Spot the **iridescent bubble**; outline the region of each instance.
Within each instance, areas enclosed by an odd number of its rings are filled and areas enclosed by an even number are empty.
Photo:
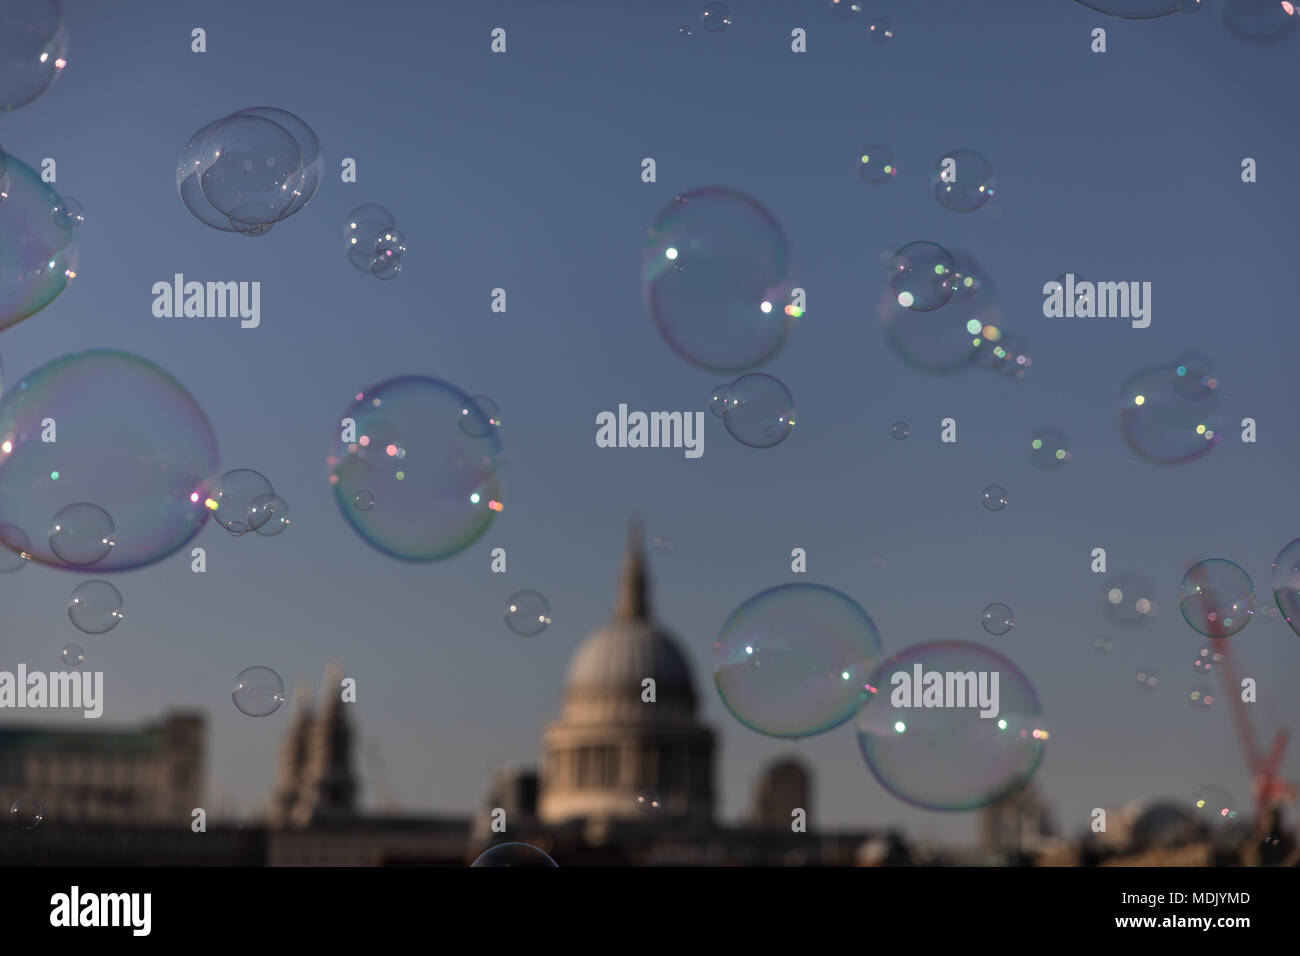
[[[956,262],[948,251],[935,243],[920,241],[907,244],[895,253],[890,266],[890,287],[899,305],[915,311],[932,311],[946,304],[954,295]]]
[[[1119,404],[1120,428],[1129,447],[1145,460],[1158,464],[1181,464],[1200,458],[1221,441],[1223,429],[1216,378],[1205,378],[1203,388],[1198,388],[1194,375],[1189,379],[1186,365],[1168,363],[1148,367],[1137,372],[1122,387]],[[1180,376],[1179,368],[1186,370]]]
[[[1135,682],[1139,689],[1146,691],[1150,691],[1155,689],[1159,682],[1159,678],[1153,669],[1145,667],[1138,670],[1135,676]]]
[[[107,581],[97,579],[84,582],[75,589],[70,597],[67,610],[69,618],[78,629],[85,633],[94,635],[106,633],[116,627],[124,618],[124,600],[117,588]]]
[[[897,174],[898,169],[895,163],[894,152],[889,146],[882,144],[868,144],[861,149],[858,156],[858,169],[860,177],[865,181],[872,184],[881,184],[892,180]]]
[[[479,395],[471,398],[460,410],[460,427],[470,436],[476,438],[485,437],[501,425],[499,407],[490,397]]]
[[[1216,785],[1206,784],[1195,788],[1192,797],[1192,805],[1196,818],[1212,829],[1219,829],[1236,820],[1239,814],[1234,800],[1227,790]]]
[[[1145,577],[1134,573],[1126,572],[1107,576],[1104,592],[1104,607],[1108,616],[1113,622],[1125,627],[1135,627],[1146,623],[1156,614],[1156,606],[1151,596],[1154,592],[1150,583]]]
[[[51,209],[51,218],[57,227],[67,230],[73,230],[79,228],[85,221],[85,215],[83,205],[73,197],[60,197],[60,201]]]
[[[1222,7],[1222,19],[1230,31],[1238,37],[1252,44],[1265,45],[1277,43],[1291,36],[1300,25],[1300,17],[1293,2],[1277,0],[1225,0]]]
[[[234,117],[250,116],[273,122],[290,133],[297,145],[301,161],[301,173],[293,177],[288,192],[292,195],[279,217],[280,222],[295,214],[307,205],[314,196],[320,181],[323,169],[323,156],[320,142],[313,129],[299,117],[285,110],[269,107],[255,107],[239,111]]]
[[[883,655],[880,637],[872,620],[854,600],[834,589],[812,584],[788,584],[765,590],[745,601],[727,618],[714,645],[714,681],[724,706],[744,725],[760,733],[779,738],[799,738],[821,733],[848,720],[868,695],[868,679]]]
[[[910,435],[910,429],[907,423],[901,420],[895,422],[891,425],[890,432],[893,438],[897,440],[902,440],[907,439]]]
[[[242,671],[236,676],[232,692],[232,698],[237,708],[243,713],[252,717],[264,717],[273,713],[285,702],[284,685],[282,679],[273,669],[263,666],[253,666]]]
[[[551,622],[549,601],[537,591],[523,590],[512,595],[507,602],[505,620],[510,630],[521,636],[531,637],[541,633]]]
[[[1210,686],[1202,683],[1194,686],[1188,691],[1188,702],[1192,710],[1199,711],[1206,711],[1212,709],[1217,702],[1217,696]]]
[[[1124,20],[1148,20],[1157,19],[1179,11],[1182,0],[1075,0],[1081,5],[1100,13]]]
[[[206,504],[216,522],[238,536],[260,528],[272,515],[266,506],[270,499],[275,498],[274,490],[269,480],[257,471],[242,468],[228,471],[222,475],[212,484]]]
[[[1272,566],[1271,585],[1277,607],[1293,631],[1300,637],[1300,537],[1288,543],[1279,553]],[[4,534],[0,532],[0,540]]]
[[[257,533],[266,537],[276,536],[286,530],[291,523],[290,510],[285,500],[275,494],[259,496],[253,500],[251,508],[252,522]]]
[[[512,842],[500,844],[492,847],[476,858],[470,867],[515,867],[558,868],[557,864],[548,854],[534,846],[523,843]]]
[[[1236,634],[1248,624],[1254,613],[1255,593],[1253,583],[1245,571],[1233,562],[1223,559],[1206,559],[1192,566],[1186,573],[1180,585],[1180,610],[1187,623],[1200,634],[1213,638],[1225,638]]]
[[[788,244],[783,230],[767,210],[752,197],[732,189],[715,187],[692,190],[679,196],[661,211],[648,231],[641,264],[641,280],[647,307],[660,333],[671,348],[690,363],[713,371],[743,371],[766,363],[781,350],[801,313],[791,298],[795,287]]]
[[[878,300],[877,313],[884,328],[888,345],[910,368],[923,372],[943,374],[954,372],[966,367],[976,358],[976,352],[963,310],[949,306],[929,311],[917,311],[900,304],[898,294],[887,288]]]
[[[115,525],[111,517],[103,508],[88,502],[79,502],[64,507],[53,518],[48,535],[50,549],[63,564],[79,567],[95,564],[107,556],[116,544],[115,535]]]
[[[764,373],[751,373],[735,380],[731,385],[732,406],[723,420],[726,430],[741,443],[754,448],[766,448],[774,446],[785,440],[796,425],[793,398],[788,389],[778,379]]]
[[[10,154],[5,161],[5,171],[0,181],[4,201],[0,203],[0,330],[9,327],[41,310],[58,296],[75,276],[78,263],[78,232],[58,226],[50,212],[61,204],[61,198],[35,171]]]
[[[85,661],[85,654],[84,649],[80,644],[70,643],[64,647],[61,653],[61,659],[64,664],[68,666],[75,667],[79,666]]]
[[[857,733],[860,749],[872,774],[893,795],[913,805],[933,810],[960,811],[988,806],[1016,793],[1028,783],[1042,762],[1049,736],[1036,692],[1024,674],[1009,659],[982,645],[957,641],[924,643],[905,649],[882,663],[870,682],[874,691],[858,714]],[[999,683],[994,694],[992,680],[995,674]]]
[[[0,35],[0,113],[25,105],[40,96],[66,67],[68,46],[66,23],[59,4],[56,0],[5,0],[0,10],[4,28]]]
[[[662,808],[662,801],[658,793],[652,790],[643,790],[638,792],[635,798],[635,806],[643,815],[651,817],[656,816]]]
[[[372,492],[367,489],[363,489],[356,494],[354,498],[355,504],[358,509],[362,511],[370,511],[374,506],[375,502],[375,498]]]
[[[25,567],[31,560],[30,540],[22,529],[12,525],[0,524],[0,573],[14,573]]]
[[[990,634],[1000,636],[1008,633],[1014,628],[1014,616],[1009,606],[1005,604],[995,602],[986,606],[981,615],[981,623],[984,630]]]
[[[1059,470],[1070,460],[1071,454],[1068,449],[1068,440],[1062,431],[1053,427],[1045,427],[1037,430],[1031,437],[1029,444],[1031,462],[1042,470],[1051,471]]]
[[[1212,646],[1205,646],[1199,651],[1193,663],[1194,669],[1199,673],[1212,673],[1223,660],[1223,653]]]
[[[119,351],[95,350],[58,358],[28,375],[0,401],[0,522],[26,529],[48,529],[51,518],[70,504],[92,502],[110,515],[117,528],[116,546],[93,566],[97,572],[126,570],[151,564],[175,552],[193,538],[207,518],[206,485],[217,469],[217,443],[204,413],[180,384],[159,367],[139,357]],[[33,561],[60,567],[77,567],[59,558],[44,535],[38,534],[30,549]],[[57,442],[42,442],[46,418],[58,422]]]
[[[709,2],[704,8],[700,17],[701,23],[707,31],[714,33],[720,33],[733,23],[729,7],[723,2]]]
[[[711,392],[709,405],[711,413],[720,418],[726,415],[731,406],[731,394],[730,385],[725,384],[715,387]]]
[[[44,818],[44,811],[42,806],[37,800],[30,798],[20,798],[11,805],[9,816],[11,824],[18,829],[25,830],[31,830],[40,825]]]
[[[350,417],[355,423],[355,438],[347,442],[337,438],[327,457],[329,476],[341,514],[357,533],[372,546],[393,557],[413,561],[438,560],[459,553],[486,532],[496,514],[504,510],[500,477],[501,445],[497,428],[481,438],[469,435],[460,425],[461,411],[473,401],[468,394],[443,381],[422,376],[402,376],[360,391],[353,402],[334,422]],[[354,506],[358,492],[369,490],[382,505],[365,512]]]
[[[960,212],[968,212],[981,208],[994,194],[994,179],[992,164],[979,153],[971,150],[957,149],[944,154],[939,160],[932,175],[932,193],[942,206],[950,210]]]
[[[981,498],[983,507],[990,511],[1001,511],[1008,503],[1007,492],[1001,485],[990,485],[983,490]]]
[[[868,24],[868,34],[873,41],[882,43],[893,39],[894,35],[893,27],[889,20],[882,18],[875,18]]]

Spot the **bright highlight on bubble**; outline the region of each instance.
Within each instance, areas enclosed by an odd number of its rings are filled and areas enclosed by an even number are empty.
[[[1225,638],[1236,634],[1248,624],[1253,616],[1255,605],[1255,591],[1253,583],[1245,571],[1233,562],[1223,559],[1206,559],[1192,566],[1186,573],[1180,585],[1180,610],[1187,623],[1200,634],[1213,638]]]
[[[114,585],[104,580],[91,580],[82,583],[74,590],[69,600],[67,609],[68,617],[75,626],[84,633],[95,635],[106,633],[116,627],[124,618],[124,603],[122,595]]]
[[[521,636],[531,637],[541,633],[551,622],[549,601],[537,591],[523,590],[512,595],[507,601],[505,621],[510,630]]]
[[[284,686],[283,681],[275,671],[266,666],[253,666],[242,671],[236,676],[231,698],[242,713],[252,717],[265,717],[275,712],[285,701]]]
[[[728,433],[745,445],[755,448],[768,448],[779,444],[787,438],[796,425],[793,396],[781,381],[764,373],[751,373],[735,380],[729,387],[729,399],[723,422]]]

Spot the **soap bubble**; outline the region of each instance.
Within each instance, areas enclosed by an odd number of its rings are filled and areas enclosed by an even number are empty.
[[[71,197],[60,197],[59,202],[51,209],[51,218],[57,227],[67,230],[73,230],[79,228],[85,221],[84,208],[79,201]]]
[[[95,635],[106,633],[116,627],[124,618],[124,603],[122,595],[115,586],[106,581],[97,579],[84,582],[75,589],[70,597],[67,610],[69,618],[78,629],[85,633]]]
[[[1093,646],[1096,651],[1103,654],[1108,654],[1114,649],[1114,641],[1112,638],[1103,636],[1094,640]]]
[[[992,339],[982,339],[977,350],[977,359],[980,366],[1006,378],[1023,380],[1033,363],[1030,354],[1030,344],[1027,338],[1019,333],[996,329]],[[987,325],[983,331],[989,331]]]
[[[254,499],[250,507],[251,524],[259,535],[267,537],[276,536],[288,528],[291,523],[289,508],[284,499],[274,494],[263,494]]]
[[[253,666],[242,671],[236,676],[232,694],[235,705],[243,713],[252,717],[263,717],[274,713],[285,701],[283,681],[275,671],[265,666]]]
[[[94,565],[96,572],[127,570],[151,564],[175,552],[192,539],[206,521],[205,488],[217,465],[216,439],[202,410],[176,380],[153,363],[123,351],[94,350],[61,357],[30,373],[0,401],[0,521],[29,531],[49,528],[52,517],[71,504],[90,501],[110,515],[116,526],[116,545]],[[75,567],[59,557],[45,536],[39,534],[29,547],[33,561],[60,567]],[[58,422],[57,442],[42,442],[47,417]]]
[[[1277,0],[1225,0],[1222,7],[1222,20],[1234,35],[1253,44],[1262,45],[1277,43],[1292,35],[1300,25],[1300,16],[1294,3]]]
[[[635,798],[635,807],[644,815],[650,817],[656,816],[662,808],[662,801],[658,793],[652,790],[643,790],[638,792]]]
[[[1014,616],[1010,607],[1005,604],[995,602],[986,606],[981,615],[981,623],[985,631],[992,635],[999,636],[1009,633],[1014,628]]]
[[[25,567],[31,559],[30,541],[22,529],[12,525],[0,524],[0,573],[13,573]]]
[[[68,666],[75,667],[79,666],[85,661],[85,654],[84,649],[80,644],[70,643],[64,647],[61,653],[61,658],[64,664]]]
[[[1216,785],[1206,784],[1195,788],[1192,798],[1192,805],[1196,818],[1212,829],[1219,829],[1236,820],[1239,814],[1233,799],[1227,790]]]
[[[1145,691],[1150,691],[1155,689],[1158,685],[1159,679],[1154,670],[1150,668],[1144,667],[1135,673],[1135,683],[1138,688]]]
[[[539,634],[551,623],[549,603],[543,595],[533,590],[524,590],[515,593],[507,601],[505,620],[510,630],[519,635],[529,637]]]
[[[1029,441],[1031,462],[1040,469],[1048,471],[1060,470],[1072,457],[1068,449],[1068,440],[1062,431],[1053,427],[1038,428]]]
[[[51,212],[64,201],[35,171],[13,156],[5,156],[5,171],[0,179],[3,200],[0,204],[0,330],[9,327],[41,310],[58,296],[75,276],[79,258],[77,230],[60,228]],[[0,69],[0,86],[5,82]]]
[[[516,867],[559,868],[554,860],[543,851],[529,844],[512,842],[500,844],[492,847],[476,858],[470,867]]]
[[[726,620],[714,645],[715,684],[725,706],[744,726],[772,737],[797,738],[821,733],[848,720],[867,696],[867,679],[883,655],[880,637],[872,620],[857,603],[837,590],[814,584],[790,584],[767,589],[744,602]]]
[[[1075,0],[1081,5],[1100,13],[1124,20],[1148,20],[1157,19],[1179,11],[1182,0]]]
[[[357,508],[362,511],[370,511],[374,506],[375,502],[375,498],[372,492],[367,489],[363,489],[355,495],[354,500]]]
[[[983,156],[973,150],[957,149],[944,154],[937,163],[932,176],[932,190],[936,200],[947,209],[959,212],[968,212],[981,208],[994,194],[994,181],[992,164]]]
[[[1199,376],[1194,369],[1189,376],[1187,364],[1165,363],[1145,368],[1132,375],[1122,388],[1119,405],[1120,426],[1128,446],[1145,460],[1158,464],[1182,464],[1202,457],[1221,441],[1223,432],[1216,378]]]
[[[756,448],[768,448],[783,442],[796,425],[794,416],[793,397],[783,383],[772,376],[762,373],[751,373],[735,380],[730,386],[732,406],[723,419],[724,425],[729,434],[745,445]]]
[[[1048,738],[1037,693],[1023,673],[1009,659],[981,645],[958,641],[925,643],[905,649],[882,663],[870,682],[874,690],[858,715],[857,732],[860,750],[872,774],[892,794],[910,804],[932,810],[959,811],[989,806],[1016,793],[1028,783],[1042,762]],[[984,676],[986,701],[996,700],[997,713],[983,717],[979,682]],[[997,696],[990,694],[992,674],[998,675]]]
[[[1188,703],[1193,711],[1204,711],[1212,709],[1217,702],[1217,694],[1207,685],[1202,683],[1194,686],[1188,691]]]
[[[900,305],[908,309],[925,312],[937,309],[946,304],[954,295],[956,263],[949,252],[937,244],[925,241],[918,241],[907,244],[895,253],[890,266],[890,287]]]
[[[385,242],[385,248],[397,252],[400,260],[400,251],[404,251],[404,236],[395,248],[391,239],[385,240],[385,236],[401,235],[396,231],[396,220],[392,213],[384,207],[372,203],[355,207],[347,216],[343,230],[345,251],[349,261],[358,271],[377,276],[375,269],[379,256],[380,245]],[[391,257],[384,257],[382,271]]]
[[[782,349],[800,312],[794,305],[791,259],[785,234],[771,214],[752,197],[732,189],[710,187],[683,193],[661,211],[649,229],[641,263],[641,279],[647,307],[663,338],[676,353],[696,366],[715,371],[742,371],[765,364]]]
[[[501,425],[498,405],[489,397],[480,395],[471,398],[460,410],[460,427],[468,435],[475,438],[485,437]]]
[[[856,16],[862,10],[861,3],[857,0],[829,0],[830,7],[833,13],[837,18],[846,19]]]
[[[25,105],[40,96],[62,72],[67,63],[68,42],[65,18],[57,0],[5,0],[0,7],[0,20],[5,25],[0,37],[0,113]]]
[[[730,10],[726,4],[721,2],[709,2],[704,8],[700,17],[700,21],[707,31],[714,33],[720,33],[733,23]]]
[[[883,43],[894,38],[894,32],[892,26],[889,20],[882,18],[875,18],[868,24],[868,33],[873,41]]]
[[[1255,593],[1253,583],[1245,571],[1233,562],[1222,559],[1206,559],[1192,566],[1186,573],[1180,585],[1180,610],[1187,623],[1200,634],[1213,638],[1225,638],[1237,633],[1247,625],[1254,613]]]
[[[910,429],[907,423],[903,421],[897,421],[890,427],[891,436],[897,440],[904,440],[910,436]]]
[[[916,311],[900,304],[897,293],[887,288],[880,298],[876,311],[885,330],[886,341],[894,353],[912,369],[929,373],[946,374],[965,368],[976,358],[976,352],[961,311],[949,306],[929,311]]]
[[[730,385],[724,384],[716,387],[712,390],[709,403],[710,411],[717,417],[722,418],[731,409],[731,394]]]
[[[1145,577],[1131,572],[1125,572],[1106,577],[1103,606],[1112,621],[1125,627],[1135,627],[1146,623],[1153,617],[1157,608],[1151,596],[1154,592],[1150,583]]]
[[[882,144],[868,144],[861,149],[858,156],[858,169],[860,177],[865,181],[872,184],[881,184],[891,180],[898,174],[893,151],[889,146]]]
[[[234,534],[241,535],[260,528],[271,516],[271,512],[266,506],[267,500],[276,496],[269,480],[257,471],[242,468],[228,471],[222,475],[212,484],[206,504],[216,522]]]
[[[56,557],[66,565],[81,567],[95,564],[107,556],[115,545],[115,525],[110,515],[97,505],[87,502],[78,502],[65,507],[54,516],[49,533],[49,545]]]
[[[679,28],[679,34],[681,37],[688,38],[694,35],[689,26],[685,25],[681,25]]]
[[[44,809],[37,800],[30,798],[21,798],[12,803],[9,814],[11,824],[18,829],[25,830],[31,830],[40,825],[44,818]]]
[[[1001,511],[1008,503],[1007,492],[1002,486],[996,485],[991,485],[986,487],[982,493],[981,500],[984,508],[990,511]]]
[[[1199,651],[1193,663],[1194,669],[1199,673],[1212,673],[1223,660],[1224,654],[1212,646],[1205,646]]]
[[[1177,356],[1173,362],[1175,387],[1184,394],[1195,397],[1200,396],[1218,387],[1218,382],[1213,373],[1213,360],[1202,353],[1190,351]]]
[[[655,536],[652,543],[655,550],[664,553],[672,553],[675,549],[675,543],[669,538],[662,536]]]
[[[1277,607],[1293,631],[1300,637],[1300,537],[1288,543],[1279,553],[1272,566],[1271,585]],[[0,570],[5,569],[0,564]]]
[[[470,396],[446,382],[424,376],[402,376],[363,390],[336,421],[354,419],[356,439],[349,443],[337,438],[328,456],[329,478],[341,513],[354,530],[371,545],[392,557],[413,561],[439,560],[461,552],[486,532],[496,514],[504,509],[500,480],[501,446],[497,428],[480,438],[469,435],[460,425],[461,411],[472,402]],[[363,512],[356,507],[356,495],[363,490],[369,491],[382,506]]]

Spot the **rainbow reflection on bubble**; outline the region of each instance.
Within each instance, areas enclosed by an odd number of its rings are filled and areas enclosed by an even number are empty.
[[[58,225],[55,210],[63,207],[63,199],[32,169],[11,155],[4,155],[4,171],[0,175],[0,192],[7,195],[0,203],[0,329],[7,328],[38,312],[56,298],[75,276],[78,263],[78,230]]]

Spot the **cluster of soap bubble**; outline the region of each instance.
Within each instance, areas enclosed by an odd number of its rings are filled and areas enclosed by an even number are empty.
[[[7,328],[38,312],[56,298],[76,275],[78,260],[78,228],[85,219],[80,203],[73,199],[62,197],[40,178],[40,174],[18,159],[0,150],[0,329]]]
[[[65,18],[57,0],[5,0],[0,6],[0,80],[0,113],[25,105],[40,96],[61,73],[67,64],[68,41]]]
[[[719,385],[712,391],[709,405],[713,414],[721,418],[729,434],[745,445],[756,448],[773,447],[786,439],[795,426],[793,397],[782,381],[764,373],[750,373],[739,378],[728,385]]]
[[[394,215],[384,207],[372,203],[356,207],[349,213],[344,226],[345,249],[348,260],[357,270],[385,281],[395,279],[403,271],[402,258],[406,251],[405,235],[398,229]]]
[[[275,536],[283,532],[291,522],[288,505],[275,491],[270,481],[256,470],[241,468],[225,472],[211,484],[204,499],[204,505],[218,524],[237,537],[253,532],[266,537]]]
[[[1223,429],[1218,378],[1214,376],[1212,361],[1201,353],[1187,352],[1169,362],[1146,367],[1133,374],[1122,387],[1119,400],[1120,428],[1129,447],[1143,459],[1156,464],[1182,464],[1203,457],[1221,441]]]
[[[239,111],[198,129],[183,149],[177,167],[177,188],[184,205],[198,220],[215,229],[252,236],[261,235],[304,208],[314,195],[321,178],[323,160],[319,141],[313,130],[296,115],[277,108],[257,107]]]

